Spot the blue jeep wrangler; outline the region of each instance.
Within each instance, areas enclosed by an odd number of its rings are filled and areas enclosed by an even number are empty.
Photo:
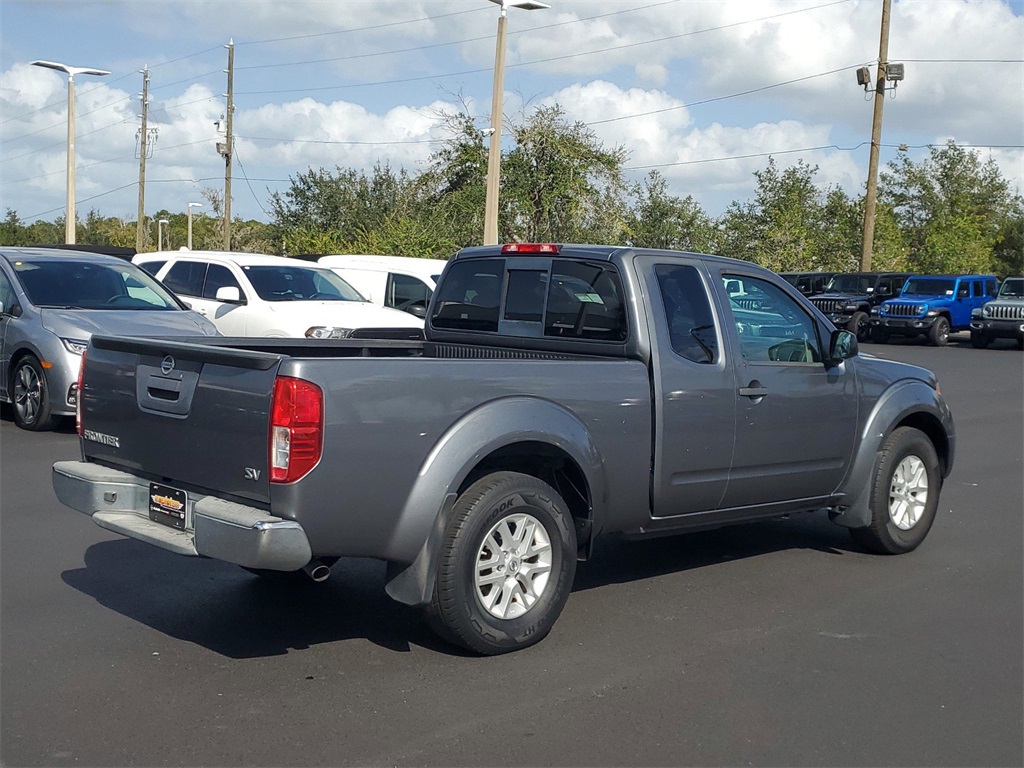
[[[894,335],[909,337],[926,335],[930,344],[937,346],[946,345],[950,333],[970,329],[972,310],[981,307],[996,295],[998,279],[991,275],[965,275],[961,276],[915,276],[908,279],[898,297],[889,300],[872,309],[870,317],[871,339],[877,343],[885,343]]]

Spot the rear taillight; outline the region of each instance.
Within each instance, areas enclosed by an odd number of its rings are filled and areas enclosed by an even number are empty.
[[[319,462],[322,452],[323,420],[323,394],[319,387],[305,380],[288,377],[278,377],[275,381],[271,409],[271,424],[269,452],[271,482],[280,483],[294,482],[304,476]]]
[[[75,402],[76,414],[76,430],[79,436],[83,435],[82,418],[83,379],[86,359],[86,354],[84,350],[81,355],[80,366],[77,379]]]

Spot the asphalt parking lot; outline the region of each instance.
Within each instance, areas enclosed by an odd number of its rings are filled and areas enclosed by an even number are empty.
[[[638,543],[606,541],[578,572],[576,587],[552,634],[538,646],[499,658],[472,658],[436,639],[414,611],[390,601],[383,592],[383,566],[371,561],[342,561],[325,584],[269,585],[228,564],[181,558],[107,532],[56,502],[49,480],[53,461],[78,457],[74,430],[37,434],[17,430],[5,409],[0,427],[0,761],[5,766],[579,765],[836,765],[1021,766],[1024,755],[1024,357],[1009,341],[980,351],[960,337],[948,348],[912,344],[864,345],[863,351],[935,369],[956,420],[959,452],[931,534],[919,551],[900,557],[872,556],[856,551],[844,530],[813,516]]]

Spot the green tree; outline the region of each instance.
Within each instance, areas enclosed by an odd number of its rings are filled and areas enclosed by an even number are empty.
[[[628,208],[625,197],[626,188],[622,178],[622,167],[626,154],[623,148],[606,148],[583,122],[568,123],[560,106],[540,107],[512,130],[516,145],[503,161],[499,222],[499,239],[506,241],[545,242],[621,242],[627,228]]]
[[[775,271],[823,269],[825,258],[836,256],[826,248],[823,223],[825,205],[821,191],[812,183],[818,167],[807,165],[802,161],[780,172],[773,158],[769,158],[767,169],[754,172],[757,183],[754,201],[730,204],[721,221],[724,255],[752,261]],[[841,201],[835,197],[833,205]]]
[[[997,247],[1006,233],[1012,233],[1014,221],[1020,218],[1021,198],[1013,193],[993,160],[983,161],[977,152],[957,146],[950,140],[944,147],[932,147],[928,158],[917,164],[904,155],[888,164],[888,170],[880,174],[879,199],[889,205],[897,218],[907,249],[910,268],[922,272],[989,272],[997,266]]]
[[[702,253],[713,253],[717,246],[717,233],[714,222],[691,196],[682,199],[667,192],[667,181],[656,171],[652,171],[637,190],[635,202],[627,219],[627,239],[633,246],[643,248],[663,248]]]

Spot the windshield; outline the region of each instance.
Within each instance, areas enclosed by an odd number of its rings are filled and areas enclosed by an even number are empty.
[[[956,280],[952,279],[936,279],[910,278],[907,282],[901,295],[904,296],[930,296],[953,295]]]
[[[874,275],[847,274],[834,276],[828,285],[827,292],[862,294],[866,294],[873,291],[876,279]]]
[[[244,266],[243,270],[255,290],[262,300],[273,302],[294,301],[350,301],[363,302],[367,301],[360,293],[342,278],[330,269],[299,266],[276,265],[272,266]]]
[[[1006,279],[1000,288],[998,295],[1001,298],[1024,298],[1024,279]]]
[[[74,259],[33,261],[25,259],[11,262],[28,300],[37,307],[100,310],[170,310],[179,311],[183,308],[165,288],[139,267],[128,262],[121,264],[100,263]]]

